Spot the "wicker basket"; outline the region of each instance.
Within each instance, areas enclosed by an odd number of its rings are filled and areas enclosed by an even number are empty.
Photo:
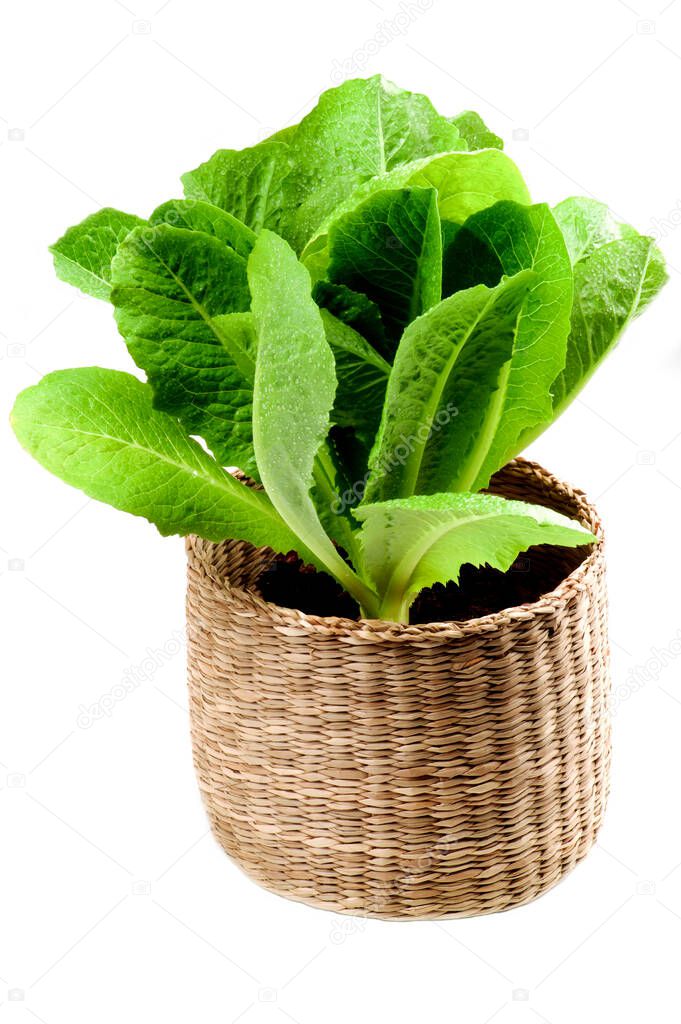
[[[610,753],[608,651],[602,542],[589,549],[535,548],[531,571],[561,582],[537,601],[465,622],[406,626],[383,622],[315,617],[263,601],[255,583],[273,555],[240,542],[212,543],[189,537],[188,635],[191,712],[194,758],[203,797],[217,841],[247,874],[276,893],[336,912],[390,918],[465,916],[497,911],[528,902],[550,888],[587,853],[597,834],[607,797]],[[505,496],[534,501],[574,517],[602,536],[597,515],[586,499],[534,464],[518,459],[496,476],[490,489]]]

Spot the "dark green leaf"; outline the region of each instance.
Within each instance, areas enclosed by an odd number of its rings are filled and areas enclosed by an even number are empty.
[[[386,332],[395,346],[406,325],[440,301],[442,242],[436,194],[432,189],[411,188],[376,193],[358,207],[335,222],[329,234],[329,280],[364,294],[379,307]]]
[[[245,260],[216,237],[163,224],[153,228],[136,229],[120,247],[113,264],[113,298],[118,326],[137,365],[144,369],[154,390],[156,407],[179,417],[189,432],[203,437],[222,465],[237,465],[249,474],[255,471],[252,443],[251,413],[252,359],[244,359],[242,351],[229,343],[233,336],[220,318],[223,314],[247,310],[250,303]]]
[[[344,285],[335,284],[325,281],[318,281],[313,288],[313,296],[320,307],[325,308],[337,318],[360,334],[382,355],[390,355],[392,347],[388,342],[378,306],[365,295],[351,290]]]
[[[321,315],[327,341],[333,352],[336,368],[337,386],[331,418],[337,426],[352,427],[366,433],[375,434],[378,427],[390,370],[390,366],[361,335],[325,310],[321,310]]]

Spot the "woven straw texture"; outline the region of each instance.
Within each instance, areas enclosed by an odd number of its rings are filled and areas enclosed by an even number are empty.
[[[248,875],[272,891],[331,911],[386,918],[465,916],[502,910],[530,901],[558,882],[590,849],[600,825],[607,796],[610,754],[608,650],[602,541],[588,549],[536,548],[530,555],[533,574],[560,566],[562,581],[538,601],[465,622],[406,626],[386,622],[315,617],[263,601],[255,583],[273,554],[233,540],[216,545],[191,536],[187,541],[189,565],[188,602],[189,680],[194,760],[203,797],[217,841]],[[519,459],[497,475],[489,489],[509,497],[535,501],[576,518],[602,537],[597,515],[584,498],[536,465]]]

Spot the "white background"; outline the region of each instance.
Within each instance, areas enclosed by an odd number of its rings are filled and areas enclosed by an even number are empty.
[[[3,673],[0,754],[1,869],[0,1024],[157,1021],[334,1023],[347,1021],[586,1022],[678,1019],[678,968],[681,943],[681,831],[679,827],[681,574],[681,148],[681,1],[585,0],[402,4],[393,0],[211,3],[201,0],[66,0],[57,3],[16,1],[4,6],[0,62],[1,259],[0,350],[2,475],[0,585]],[[221,147],[243,147],[301,116],[317,93],[347,76],[376,72],[429,95],[444,114],[474,107],[505,138],[537,201],[584,193],[607,200],[619,216],[659,236],[670,265],[671,282],[570,411],[532,450],[547,466],[597,499],[608,530],[615,709],[613,793],[599,845],[569,879],[533,905],[501,915],[464,921],[399,924],[342,919],[270,896],[245,879],[209,836],[190,761],[182,649],[184,556],[180,539],[161,540],[150,525],[91,502],[47,474],[21,451],[4,424],[15,392],[54,368],[90,364],[132,369],[107,307],[55,280],[46,245],[102,204],[146,215],[162,200],[180,194],[179,176]],[[81,708],[99,707],[126,674],[141,684],[90,725]],[[378,47],[375,34],[384,22],[393,41]]]

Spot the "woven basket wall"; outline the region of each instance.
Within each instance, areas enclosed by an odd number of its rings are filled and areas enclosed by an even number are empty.
[[[596,838],[607,795],[610,753],[608,651],[602,542],[587,549],[534,548],[530,562],[533,574],[560,564],[563,582],[536,602],[466,622],[405,626],[381,622],[315,617],[263,601],[255,583],[273,555],[240,542],[212,543],[189,537],[188,638],[193,750],[200,786],[215,837],[244,871],[271,891],[333,911],[388,918],[463,916],[502,910],[532,900],[553,885],[585,855]],[[535,501],[578,519],[601,536],[597,515],[586,499],[534,464],[519,459],[496,476],[490,489],[509,497]]]

